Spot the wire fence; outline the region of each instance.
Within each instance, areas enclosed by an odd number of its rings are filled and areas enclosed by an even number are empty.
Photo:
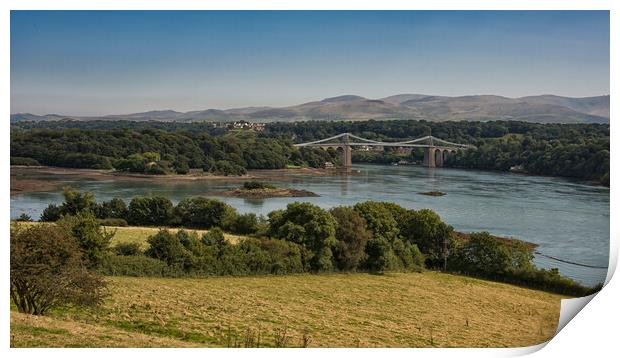
[[[597,269],[608,269],[608,266],[598,266],[585,264],[574,262],[567,260],[558,258],[548,255],[542,253],[538,251],[534,251],[534,253],[543,257],[556,261],[573,265],[583,267]]]

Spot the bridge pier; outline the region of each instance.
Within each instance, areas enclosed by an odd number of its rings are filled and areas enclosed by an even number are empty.
[[[424,154],[423,165],[430,168],[434,168],[436,165],[435,156],[435,152],[437,150],[433,147],[429,147],[424,149]]]
[[[347,169],[347,170],[351,168],[352,166],[352,153],[351,146],[346,145],[341,147],[342,149],[341,154],[340,152],[340,157],[343,168]]]

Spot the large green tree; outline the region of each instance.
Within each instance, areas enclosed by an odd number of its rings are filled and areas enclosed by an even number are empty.
[[[286,210],[280,210],[274,211],[269,214],[269,233],[271,237],[287,240],[299,244],[308,251],[308,261],[312,270],[317,271],[328,271],[332,269],[333,265],[332,261],[333,257],[332,249],[336,243],[336,220],[326,211],[317,206],[310,203],[305,203],[296,202],[288,204]]]

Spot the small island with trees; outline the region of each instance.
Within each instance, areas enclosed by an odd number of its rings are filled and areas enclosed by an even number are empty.
[[[318,194],[306,190],[287,188],[281,188],[267,183],[255,181],[247,181],[239,188],[216,193],[216,195],[222,196],[258,199],[278,197],[318,197]]]

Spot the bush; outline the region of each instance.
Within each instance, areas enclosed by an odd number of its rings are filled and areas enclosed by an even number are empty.
[[[23,228],[18,225],[11,227],[10,248],[10,292],[12,301],[17,307],[19,312],[38,315],[42,315],[50,308],[67,304],[90,306],[99,304],[104,296],[105,283],[100,277],[88,271],[82,257],[78,243],[65,229],[55,225],[43,224]]]
[[[94,194],[90,192],[81,192],[69,186],[68,186],[63,189],[64,193],[64,197],[65,201],[61,206],[62,215],[75,215],[83,211],[90,211],[95,212],[97,205],[94,199]]]
[[[112,255],[108,255],[103,261],[101,266],[97,269],[101,274],[108,275],[124,276],[147,277],[154,277],[177,276],[181,275],[181,273],[173,271],[164,261],[140,255],[136,256]]]
[[[247,181],[243,183],[243,189],[248,190],[269,189],[275,189],[275,186],[263,182],[253,181]]]
[[[188,174],[190,170],[190,168],[187,161],[185,160],[177,160],[174,164],[174,166],[176,174],[182,174],[180,175]]]
[[[14,221],[23,222],[28,222],[32,221],[32,219],[29,215],[25,213],[21,213],[20,216]]]
[[[90,211],[81,212],[74,216],[64,216],[57,224],[71,234],[76,240],[81,249],[89,267],[94,267],[100,264],[108,249],[111,238],[115,235],[115,232],[110,232],[101,227],[100,223]]]
[[[229,227],[232,232],[236,234],[245,235],[255,234],[261,229],[259,220],[255,214],[251,213],[236,215],[232,221]]]
[[[381,273],[390,270],[395,267],[395,262],[396,258],[392,250],[389,242],[383,237],[374,237],[369,240],[366,246],[366,259],[364,263],[364,266],[368,271]]]
[[[94,195],[89,192],[81,192],[69,186],[68,186],[63,189],[64,191],[63,195],[65,200],[61,205],[49,204],[47,208],[43,212],[39,221],[51,222],[59,220],[64,215],[75,215],[80,212],[85,211],[91,211],[96,212],[97,208],[97,205],[94,200]]]
[[[336,235],[337,242],[334,248],[334,255],[337,265],[340,270],[347,271],[356,270],[365,256],[365,249],[367,241],[372,237],[372,232],[366,229],[366,222],[356,211],[349,207],[337,207],[330,210],[330,214],[334,217],[337,223],[336,231]]]
[[[128,222],[133,225],[143,225],[147,226],[154,225],[161,226],[166,225],[173,219],[173,204],[168,198],[156,196],[154,197],[136,197],[131,200],[128,210]]]
[[[217,227],[210,230],[206,233],[204,234],[202,238],[202,242],[206,245],[217,245],[221,246],[226,245],[228,244],[227,239],[226,241],[223,231],[219,228]]]
[[[134,256],[141,255],[142,251],[140,245],[137,243],[118,243],[113,249],[116,254],[122,256]]]
[[[146,250],[145,255],[152,258],[164,261],[173,269],[181,269],[186,272],[191,269],[192,259],[191,254],[181,243],[178,237],[172,234],[167,230],[160,230],[157,234],[149,237],[148,240],[150,247]]]
[[[459,245],[454,251],[449,259],[450,269],[471,275],[487,277],[493,279],[500,278],[515,270],[531,269],[532,250],[524,245],[514,244],[507,244],[493,237],[487,232],[472,233],[467,241]]]
[[[41,213],[40,221],[45,222],[54,222],[60,219],[60,218],[62,214],[62,208],[54,204],[49,204],[44,210],[42,214]]]
[[[533,257],[531,248],[527,247],[524,243],[500,241],[486,232],[472,233],[466,241],[458,243],[448,261],[450,270],[465,274],[549,291],[565,295],[580,296],[588,295],[595,290],[583,286],[571,279],[561,276],[557,269],[548,270],[537,268],[531,263]]]
[[[185,227],[210,229],[212,227],[219,227],[228,228],[236,215],[236,210],[229,205],[221,201],[214,199],[210,199],[202,197],[195,197],[193,198],[187,198],[180,201],[174,210],[174,214],[179,220],[181,225]]]
[[[230,175],[238,176],[246,174],[246,170],[244,167],[226,160],[221,160],[216,162],[210,167],[205,169],[217,175],[229,176]]]
[[[127,206],[123,200],[119,198],[114,198],[109,201],[103,202],[97,206],[95,212],[97,217],[101,219],[113,218],[120,219],[126,219],[128,214]]]

